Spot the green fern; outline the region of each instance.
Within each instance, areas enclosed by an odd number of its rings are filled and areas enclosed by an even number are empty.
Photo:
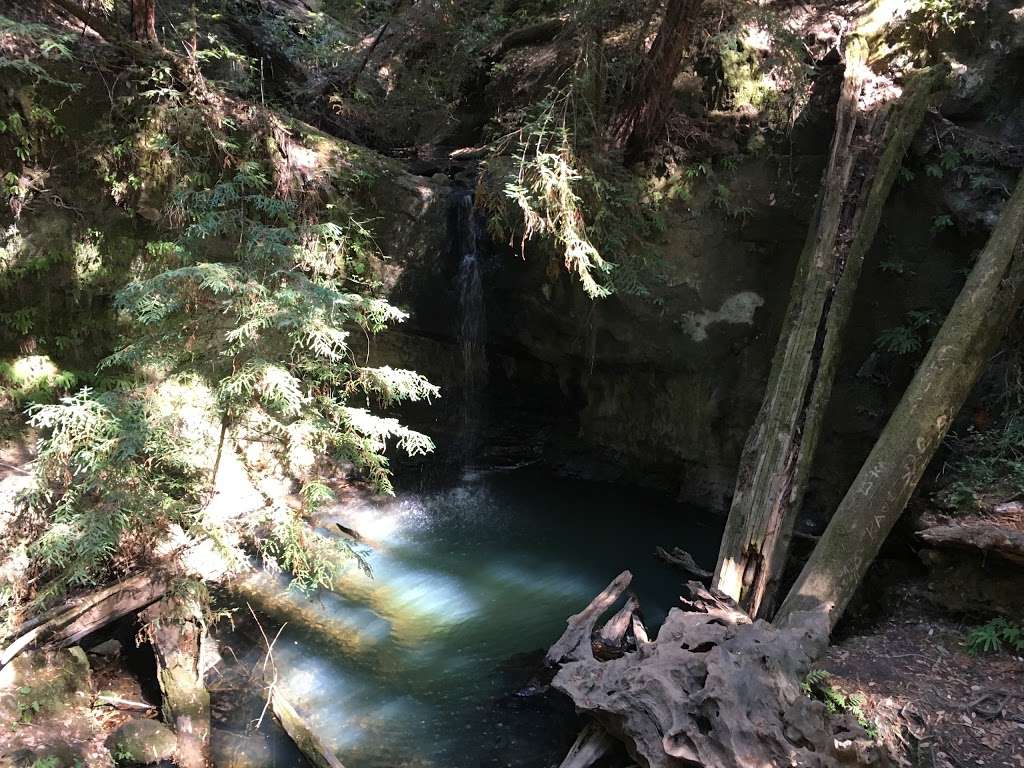
[[[1024,651],[1024,626],[1010,622],[1003,618],[997,618],[972,630],[966,637],[966,647],[971,654],[990,653],[1005,650],[1019,653]]]
[[[883,351],[899,355],[908,355],[920,351],[922,345],[920,340],[912,328],[904,326],[897,326],[881,331],[875,341],[876,346]]]
[[[864,709],[867,703],[866,697],[859,693],[848,695],[843,693],[828,682],[831,676],[828,672],[820,669],[812,669],[805,677],[801,684],[801,689],[805,695],[823,702],[827,710],[833,714],[848,713],[854,717],[871,739],[878,739],[878,729],[868,716]]]

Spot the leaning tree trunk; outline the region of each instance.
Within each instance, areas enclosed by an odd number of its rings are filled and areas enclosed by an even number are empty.
[[[147,43],[156,43],[158,39],[156,29],[156,0],[131,0],[131,25],[132,39],[138,42]]]
[[[210,698],[204,682],[204,671],[201,664],[202,647],[207,638],[206,626],[199,601],[194,597],[172,594],[145,610],[142,618],[147,622],[146,633],[156,655],[158,679],[164,702],[163,707],[164,720],[173,728],[177,736],[176,764],[181,768],[206,768],[210,763],[210,739],[211,733]]]
[[[1024,295],[1024,180],[1023,176],[926,356],[886,426],[779,611],[776,621],[784,625],[799,611],[825,612],[834,627],[879,549],[900,516],[910,496],[957,413],[1015,315]]]
[[[624,150],[627,161],[639,159],[650,147],[664,128],[674,81],[680,65],[683,52],[688,42],[696,19],[700,12],[703,0],[668,0],[662,21],[649,53],[638,69],[627,90],[624,104],[612,122],[610,133],[613,143]]]
[[[869,50],[863,39],[855,36],[846,46],[846,73],[836,113],[836,124],[818,208],[795,275],[790,301],[761,409],[748,435],[741,459],[735,491],[715,573],[714,586],[737,601],[754,617],[770,614],[797,513],[801,505],[834,377],[844,331],[864,259],[877,231],[881,213],[912,138],[923,121],[931,93],[941,81],[945,70],[935,67],[911,78],[899,103],[865,108],[864,103],[879,102],[878,83],[872,83],[866,64]]]

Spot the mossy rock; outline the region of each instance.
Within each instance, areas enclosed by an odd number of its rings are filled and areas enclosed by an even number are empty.
[[[0,715],[15,721],[30,722],[38,717],[63,713],[73,707],[86,705],[91,696],[92,683],[90,667],[85,653],[78,646],[69,649],[33,651],[21,654],[0,672]]]
[[[177,748],[177,737],[168,727],[154,720],[142,719],[133,719],[126,722],[108,736],[105,743],[115,761],[119,764],[149,764],[172,758]]]

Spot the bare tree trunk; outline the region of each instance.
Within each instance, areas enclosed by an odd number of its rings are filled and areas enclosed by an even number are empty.
[[[131,0],[131,24],[132,40],[139,42],[153,44],[158,42],[156,27],[156,0]]]
[[[1024,181],[1022,177],[963,288],[912,381],[780,609],[775,623],[786,624],[800,611],[824,612],[833,628],[900,515],[926,467],[1024,298]]]
[[[627,89],[625,103],[612,122],[610,136],[614,145],[624,150],[627,161],[634,161],[646,153],[664,128],[674,81],[678,72],[682,57],[704,0],[668,0],[658,32],[647,56]]]
[[[210,696],[205,686],[201,660],[203,643],[207,641],[207,632],[201,605],[196,598],[171,595],[146,609],[142,617],[147,623],[146,632],[155,652],[159,685],[164,699],[164,719],[176,732],[178,744],[175,761],[180,768],[204,768],[210,764]]]
[[[73,0],[47,0],[50,4],[64,12],[64,13],[77,19],[83,24],[91,29],[108,42],[117,42],[121,35],[101,17],[93,13]]]
[[[867,44],[856,36],[846,47],[846,74],[836,112],[836,124],[818,207],[794,279],[790,301],[761,409],[747,437],[739,468],[736,487],[712,585],[741,604],[754,617],[770,614],[818,441],[823,415],[829,400],[844,331],[865,256],[877,232],[881,212],[913,136],[922,123],[930,95],[945,74],[939,67],[911,78],[899,103],[863,110],[868,85]]]

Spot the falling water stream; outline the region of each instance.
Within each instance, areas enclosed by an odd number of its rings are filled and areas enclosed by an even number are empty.
[[[539,667],[539,653],[559,636],[569,615],[579,610],[623,568],[631,568],[647,622],[655,627],[675,600],[679,578],[651,555],[657,544],[685,544],[705,566],[711,562],[719,530],[701,525],[698,513],[658,496],[604,484],[563,480],[529,470],[499,473],[469,473],[457,484],[427,492],[345,504],[320,521],[322,532],[331,533],[336,519],[362,532],[369,543],[372,578],[353,567],[346,575],[344,594],[321,594],[308,602],[324,619],[345,630],[345,643],[325,642],[315,629],[289,623],[274,649],[281,688],[301,707],[348,768],[477,768],[481,766],[547,767],[557,764],[576,727],[568,707],[556,708],[557,696],[528,696]],[[260,658],[260,648],[253,646],[252,659]],[[289,600],[307,600],[292,592]]]
[[[461,191],[455,198],[455,219],[452,240],[458,260],[456,283],[458,294],[458,340],[460,345],[462,362],[461,425],[459,439],[462,455],[468,457],[478,442],[477,426],[480,421],[481,391],[487,380],[487,366],[485,346],[486,332],[486,320],[480,251],[481,227],[472,192]]]

